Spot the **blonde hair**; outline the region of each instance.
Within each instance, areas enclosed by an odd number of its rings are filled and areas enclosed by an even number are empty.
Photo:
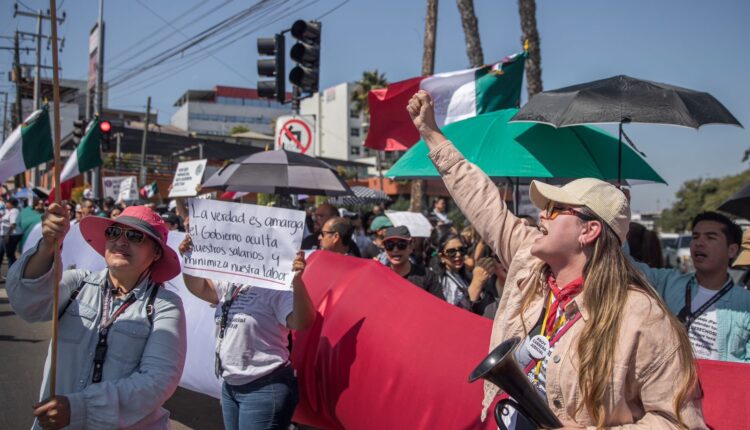
[[[621,250],[621,245],[614,231],[588,208],[581,207],[580,212],[592,216],[602,224],[602,232],[593,244],[592,252],[583,269],[584,283],[582,294],[590,317],[578,339],[577,350],[579,365],[578,381],[583,401],[576,414],[585,407],[598,429],[603,429],[606,421],[606,413],[603,401],[606,390],[612,377],[614,357],[625,302],[629,291],[637,291],[650,297],[668,319],[674,335],[678,338],[679,347],[677,352],[683,377],[673,405],[679,425],[685,427],[680,411],[697,379],[691,344],[686,331],[665,305],[660,297],[643,276],[628,260]],[[536,267],[534,274],[534,284],[538,287],[529,289],[523,299],[522,313],[536,297],[542,295],[549,267],[543,262]]]

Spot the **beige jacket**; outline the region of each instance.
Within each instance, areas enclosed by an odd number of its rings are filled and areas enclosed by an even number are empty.
[[[626,305],[628,310],[621,325],[613,375],[606,397],[606,425],[611,428],[634,429],[679,429],[673,407],[674,395],[679,387],[675,386],[681,378],[677,356],[678,343],[664,314],[652,298],[635,291],[629,294]],[[543,263],[530,254],[530,247],[539,233],[537,229],[528,227],[508,211],[494,183],[475,165],[465,160],[449,141],[442,143],[429,154],[457,205],[486,242],[497,254],[508,269],[508,274],[503,295],[494,321],[490,347],[490,351],[503,341],[515,336],[524,338],[530,328],[534,326],[542,310],[544,300],[541,296],[521,314],[521,302],[525,291],[532,286],[532,273]],[[554,413],[565,425],[596,426],[584,408],[578,415],[574,414],[582,401],[578,383],[576,341],[590,317],[580,295],[565,311],[570,312],[580,308],[582,317],[556,345],[546,371],[547,402]],[[706,429],[702,414],[698,388],[692,399],[681,410],[682,420],[692,429]],[[482,418],[486,417],[487,409],[500,389],[486,381]],[[548,294],[544,285],[544,298]]]

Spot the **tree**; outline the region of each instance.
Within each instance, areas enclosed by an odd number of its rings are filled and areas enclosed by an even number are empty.
[[[733,194],[750,181],[750,169],[737,175],[728,176],[721,178],[697,179],[689,180],[684,183],[676,194],[677,200],[670,208],[663,211],[658,224],[661,230],[679,232],[691,229],[691,220],[702,211],[714,211]]]
[[[434,74],[435,51],[438,8],[438,0],[427,0],[427,10],[425,24],[425,31],[422,66],[422,76],[428,76]],[[422,180],[414,180],[412,183],[411,192],[410,211],[415,212],[421,212],[424,207],[424,198],[425,182]]]
[[[535,0],[519,0],[519,13],[521,22],[522,36],[522,42],[528,54],[525,66],[527,82],[527,89],[529,98],[539,92],[543,91],[541,72],[541,64],[540,41],[536,23],[536,7]]]
[[[230,137],[232,135],[248,132],[251,130],[249,128],[243,125],[235,125],[230,129],[229,133]]]
[[[475,14],[473,0],[456,0],[460,15],[465,36],[467,53],[471,67],[479,67],[484,65],[484,59],[478,27],[478,22]]]
[[[351,98],[351,101],[354,105],[354,112],[358,115],[363,115],[365,122],[369,122],[369,114],[368,95],[371,90],[387,87],[388,83],[384,73],[380,73],[377,69],[372,71],[364,71],[360,80],[356,82]]]

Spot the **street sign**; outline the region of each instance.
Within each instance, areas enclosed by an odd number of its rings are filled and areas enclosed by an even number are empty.
[[[312,115],[291,115],[289,116],[282,116],[277,119],[276,124],[276,149],[284,149],[289,151],[298,152],[305,154],[314,155],[315,128],[315,117]]]

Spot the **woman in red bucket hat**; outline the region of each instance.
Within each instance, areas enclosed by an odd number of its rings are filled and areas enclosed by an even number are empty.
[[[176,389],[184,365],[186,349],[185,317],[181,300],[176,294],[161,287],[163,283],[181,273],[177,254],[166,245],[168,230],[160,216],[144,206],[128,207],[115,219],[92,216],[81,220],[80,227],[83,237],[105,260],[107,268],[97,273],[76,269],[64,271],[61,278],[59,309],[52,309],[52,288],[54,243],[63,240],[69,228],[68,208],[53,203],[43,219],[42,238],[36,246],[25,253],[9,271],[6,286],[11,305],[19,316],[29,322],[59,319],[59,334],[55,398],[49,401],[49,359],[46,364],[39,404],[34,406],[35,428],[53,429],[66,428],[104,429],[117,428],[160,429],[169,428],[169,413],[160,406]]]

